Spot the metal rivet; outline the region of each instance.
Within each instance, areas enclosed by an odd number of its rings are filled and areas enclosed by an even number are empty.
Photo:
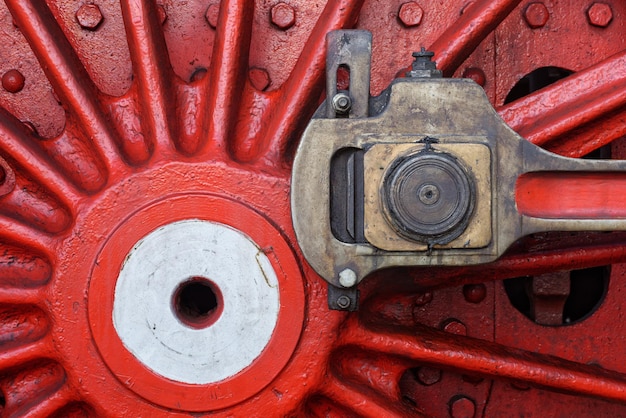
[[[163,25],[167,19],[167,13],[164,6],[162,5],[157,5],[157,13],[159,20],[160,24]]]
[[[476,408],[475,404],[473,400],[465,396],[459,396],[451,401],[450,406],[450,416],[453,418],[472,418],[475,416]]]
[[[480,303],[485,299],[486,295],[486,286],[483,284],[470,284],[463,287],[463,293],[466,301],[472,303]]]
[[[444,322],[442,328],[446,332],[457,335],[467,335],[467,328],[463,323],[456,319],[449,319]]]
[[[271,80],[268,73],[266,69],[253,67],[249,71],[248,76],[251,83],[254,88],[260,91],[264,91],[268,88],[271,83]]]
[[[83,29],[93,30],[97,29],[104,19],[100,9],[97,5],[93,4],[85,4],[80,7],[76,13],[75,17],[77,21]]]
[[[524,18],[526,22],[530,28],[539,28],[544,26],[547,22],[549,18],[549,13],[546,7],[543,3],[537,2],[533,2],[528,5],[524,11]]]
[[[482,69],[474,67],[471,67],[464,70],[462,77],[471,79],[481,86],[483,88],[486,82],[486,78],[485,74]]]
[[[351,287],[355,285],[357,281],[357,277],[355,272],[352,270],[348,268],[345,269],[339,273],[339,282],[342,286],[347,288]]]
[[[285,30],[291,28],[295,23],[295,11],[293,7],[285,3],[281,2],[272,7],[270,14],[271,16],[271,22],[279,28]]]
[[[588,18],[591,25],[604,28],[609,25],[613,18],[613,14],[610,5],[603,3],[595,3],[588,9],[587,14]]]
[[[352,106],[352,101],[349,95],[345,93],[337,93],[332,99],[332,104],[335,111],[340,114],[347,114]]]
[[[218,19],[219,15],[219,4],[211,4],[207,9],[205,14],[205,18],[211,28],[215,29],[217,26]]]
[[[442,373],[440,369],[435,368],[427,366],[423,366],[418,368],[415,374],[419,382],[426,386],[433,385],[441,380]]]
[[[398,17],[403,24],[408,27],[418,26],[421,22],[424,14],[423,10],[417,2],[412,1],[410,2],[406,2],[401,5],[398,13]]]
[[[20,71],[15,69],[11,69],[5,73],[2,77],[2,85],[5,90],[12,93],[16,93],[22,90],[24,86],[25,82],[25,78]]]
[[[426,305],[432,301],[433,297],[433,296],[432,292],[425,292],[417,295],[415,301],[415,305],[418,306],[422,306]]]

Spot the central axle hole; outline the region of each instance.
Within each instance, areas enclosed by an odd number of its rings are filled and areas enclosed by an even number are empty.
[[[215,284],[206,278],[200,277],[193,277],[179,285],[173,296],[173,309],[175,314],[182,323],[195,329],[205,328],[213,324],[219,317],[223,308],[223,302],[221,293]]]

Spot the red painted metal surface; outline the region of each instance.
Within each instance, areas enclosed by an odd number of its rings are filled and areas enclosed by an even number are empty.
[[[290,166],[299,136],[322,99],[325,33],[336,28],[359,27],[373,32],[372,93],[377,94],[412,61],[411,52],[428,46],[446,75],[471,78],[480,84],[507,124],[531,141],[561,154],[578,157],[609,143],[615,158],[624,157],[624,64],[626,3],[611,0],[558,2],[491,0],[433,2],[396,0],[268,1],[238,0],[151,1],[131,0],[66,1],[7,0],[0,3],[0,288],[0,408],[3,416],[203,416],[453,416],[618,416],[626,414],[626,333],[620,317],[624,302],[626,239],[624,234],[538,234],[516,243],[503,258],[489,265],[452,268],[391,269],[375,274],[363,283],[361,311],[349,314],[327,310],[326,286],[300,254],[291,224],[289,201]],[[259,243],[278,272],[284,292],[277,328],[265,352],[240,374],[215,384],[193,385],[170,381],[147,370],[118,342],[111,320],[112,289],[127,250],[150,229],[189,217],[221,222],[242,231]],[[612,264],[611,273],[603,300],[583,319],[568,326],[548,327],[534,323],[513,306],[501,280]],[[585,178],[531,176],[519,184],[520,210],[553,217],[574,212],[578,218],[623,213],[623,176],[609,173]],[[533,70],[553,65],[575,74],[505,105],[505,100],[514,85]],[[604,190],[580,204],[579,194],[591,188]],[[547,201],[555,187],[567,194],[567,200]]]

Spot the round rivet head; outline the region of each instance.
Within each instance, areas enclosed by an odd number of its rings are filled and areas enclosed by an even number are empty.
[[[98,28],[104,19],[100,9],[97,5],[93,4],[85,4],[80,7],[76,13],[75,17],[77,21],[82,28],[90,30],[94,30]]]
[[[417,26],[422,22],[424,12],[420,5],[416,2],[412,1],[410,2],[402,3],[398,12],[398,17],[401,22],[407,27]]]
[[[430,386],[437,383],[441,380],[442,373],[440,369],[435,368],[427,366],[423,366],[418,368],[415,374],[417,378],[420,383],[426,386]]]
[[[24,86],[25,82],[25,78],[20,71],[16,70],[17,69],[13,69],[6,72],[2,77],[2,85],[5,90],[11,93],[16,93],[22,90]]]
[[[293,7],[285,3],[281,2],[272,7],[270,14],[271,16],[271,22],[279,28],[283,30],[286,30],[292,27],[295,23],[295,11]]]
[[[348,268],[346,268],[339,273],[339,282],[343,287],[347,288],[351,287],[355,285],[357,281],[357,277],[355,272],[352,270]]]
[[[250,68],[248,75],[250,82],[254,88],[260,91],[264,91],[268,88],[271,83],[271,79],[266,69],[260,68]]]
[[[458,320],[454,319],[449,319],[442,324],[442,329],[447,332],[452,334],[459,335],[467,335],[467,328],[463,323]]]
[[[482,87],[484,87],[484,86],[486,82],[486,78],[485,74],[482,69],[473,67],[471,67],[466,69],[463,73],[462,77],[471,79],[476,82],[476,83]]]
[[[349,297],[345,295],[341,295],[337,300],[337,306],[343,309],[345,309],[349,307],[351,302]]]
[[[450,404],[450,416],[453,418],[472,418],[475,416],[476,408],[475,404],[473,400],[469,398],[464,396],[460,396],[452,400]]]
[[[533,2],[528,5],[524,11],[524,18],[529,27],[534,29],[543,27],[547,22],[549,18],[549,11],[543,3],[537,2]]]
[[[471,284],[463,286],[463,293],[466,301],[472,303],[476,304],[481,302],[485,299],[486,295],[486,286],[483,284]]]
[[[611,22],[613,18],[613,14],[610,5],[603,3],[596,2],[588,9],[587,13],[588,19],[590,24],[597,27],[604,28],[608,26]]]
[[[214,29],[218,26],[217,25],[219,14],[219,4],[211,4],[207,9],[205,14],[205,18],[210,27]]]

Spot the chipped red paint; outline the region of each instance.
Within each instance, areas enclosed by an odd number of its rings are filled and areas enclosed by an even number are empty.
[[[626,234],[536,234],[515,244],[499,261],[483,266],[390,269],[373,274],[361,285],[361,310],[350,314],[327,310],[326,285],[303,260],[292,228],[289,198],[290,166],[300,135],[322,99],[326,33],[332,29],[357,27],[373,32],[372,93],[378,94],[412,61],[411,52],[428,46],[445,75],[470,78],[480,84],[504,121],[527,139],[558,154],[579,157],[610,143],[614,158],[624,157],[626,51],[626,3],[619,1],[458,0],[442,2],[394,0],[286,0],[280,1],[218,0],[100,0],[87,3],[63,0],[7,0],[0,3],[0,269],[0,415],[5,416],[187,416],[190,412],[215,416],[456,416],[618,416],[626,414],[626,336],[622,320],[626,275]],[[279,326],[267,350],[240,375],[213,385],[183,385],[152,374],[124,350],[111,325],[111,293],[121,261],[139,237],[160,225],[190,216],[227,223],[249,235],[266,250],[288,293],[282,301]],[[612,264],[606,295],[588,317],[570,326],[549,327],[536,324],[512,306],[501,280]],[[593,218],[624,213],[623,174],[554,175],[530,174],[517,184],[519,210],[532,216]],[[575,74],[505,105],[505,100],[515,83],[534,70],[554,65]]]

